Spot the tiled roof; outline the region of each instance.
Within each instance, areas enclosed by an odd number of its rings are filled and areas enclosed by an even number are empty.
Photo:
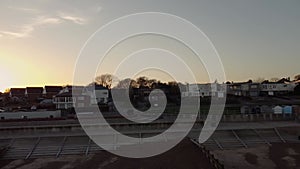
[[[43,91],[43,87],[28,87],[26,88],[27,94],[41,94]]]
[[[17,95],[24,94],[25,96],[25,88],[12,88],[11,87],[10,92],[12,95],[16,95],[17,93]]]
[[[45,86],[45,90],[46,92],[57,93],[61,90],[62,90],[62,86]]]

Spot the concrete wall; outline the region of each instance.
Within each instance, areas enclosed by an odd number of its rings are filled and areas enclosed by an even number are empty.
[[[0,113],[0,118],[3,119],[24,119],[22,118],[27,117],[28,119],[37,118],[50,118],[51,115],[53,118],[57,118],[61,117],[61,112],[59,111],[35,111],[33,112],[8,112]]]

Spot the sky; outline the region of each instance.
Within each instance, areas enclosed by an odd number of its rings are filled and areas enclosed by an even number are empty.
[[[74,70],[79,52],[90,36],[102,26],[113,20],[122,16],[140,12],[160,12],[173,14],[188,20],[201,29],[213,43],[219,54],[226,74],[227,80],[232,81],[242,81],[250,79],[264,78],[269,79],[275,77],[293,77],[300,73],[299,63],[300,47],[300,0],[224,0],[220,1],[212,0],[179,1],[175,0],[152,0],[104,1],[93,0],[89,1],[77,0],[21,0],[17,1],[1,0],[0,8],[0,91],[13,87],[56,85],[72,84]],[[135,61],[131,66],[138,65],[140,61]],[[200,78],[199,82],[206,82],[205,78]]]

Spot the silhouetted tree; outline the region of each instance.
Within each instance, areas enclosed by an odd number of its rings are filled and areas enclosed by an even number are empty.
[[[116,77],[110,74],[104,74],[99,76],[98,75],[95,79],[95,82],[100,85],[101,85],[110,89],[112,86],[113,81],[116,81],[117,79]]]
[[[155,79],[149,79],[148,77],[142,76],[143,77],[138,77],[136,80],[136,81],[140,88],[141,87],[147,87],[151,88],[153,84],[157,83],[157,80]]]
[[[120,80],[116,87],[117,88],[121,89],[125,89],[132,86],[133,83],[135,83],[133,79],[127,78],[123,80]]]
[[[148,80],[148,78],[144,76],[140,77],[139,76],[136,80],[136,81],[140,88],[141,87],[145,87]]]

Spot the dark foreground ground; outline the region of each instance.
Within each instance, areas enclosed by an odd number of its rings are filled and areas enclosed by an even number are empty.
[[[153,157],[142,159],[132,159],[121,157],[119,157],[104,151],[100,151],[99,153],[93,155],[85,156],[63,156],[59,158],[44,158],[25,160],[0,160],[0,168],[7,169],[86,169],[151,169],[212,169],[208,159],[206,157],[202,152],[200,148],[191,142],[189,139],[184,140],[178,145],[169,151],[163,154]]]
[[[246,148],[242,148],[231,150],[224,150],[220,151],[220,150],[213,151],[213,153],[218,160],[225,166],[225,169],[241,169],[239,168],[246,169],[300,169],[300,143],[294,143],[288,142],[286,143],[271,143],[271,146],[265,145],[261,145],[257,147],[250,148],[244,149]],[[299,136],[300,134],[300,127],[288,127],[284,128],[279,128],[280,133],[288,133],[292,135]]]
[[[218,151],[214,151],[215,157],[221,161],[219,162],[224,163],[225,169],[240,169],[238,168],[247,169],[300,169],[300,143],[272,143],[272,146],[262,146],[254,148],[242,149],[230,150]]]

